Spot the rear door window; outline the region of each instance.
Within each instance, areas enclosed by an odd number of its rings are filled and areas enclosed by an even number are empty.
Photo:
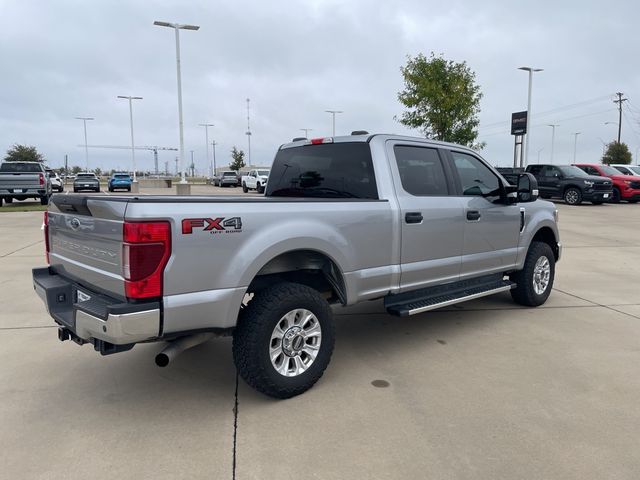
[[[446,177],[442,163],[437,150],[432,148],[402,145],[395,145],[394,152],[403,189],[408,193],[415,196],[445,196],[449,194]]]

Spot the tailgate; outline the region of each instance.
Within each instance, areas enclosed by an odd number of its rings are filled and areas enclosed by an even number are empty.
[[[40,184],[40,176],[36,173],[2,173],[0,176],[0,188],[5,189],[41,189],[46,187]]]
[[[124,282],[122,275],[122,248],[123,224],[127,201],[111,200],[104,198],[64,195],[53,195],[49,211],[50,265],[55,272],[74,280],[81,285],[89,285],[92,289],[119,298],[125,299]]]

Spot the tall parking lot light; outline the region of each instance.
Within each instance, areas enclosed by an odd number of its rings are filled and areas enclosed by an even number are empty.
[[[528,93],[527,116],[527,131],[525,141],[526,142],[525,149],[525,157],[520,161],[522,162],[521,167],[525,167],[529,159],[529,147],[531,142],[530,133],[532,129],[531,120],[531,107],[532,89],[532,85],[533,73],[543,71],[543,69],[528,67],[519,67],[519,70],[529,71]]]
[[[135,155],[134,132],[133,125],[132,104],[132,100],[140,100],[144,97],[128,96],[117,96],[117,98],[123,99],[127,99],[129,103],[130,117],[131,144],[132,161],[133,175],[133,183],[137,182],[136,171]]]
[[[154,25],[159,26],[172,28],[175,30],[176,46],[177,81],[178,97],[179,129],[180,151],[180,156],[179,158],[181,174],[181,184],[187,183],[185,176],[184,163],[184,148],[183,125],[182,100],[181,82],[180,55],[179,29],[198,31],[200,27],[195,25],[181,24],[157,21],[154,21]]]
[[[199,126],[204,126],[205,128],[205,144],[206,154],[207,164],[208,168],[212,171],[211,177],[213,178],[214,175],[213,170],[213,166],[210,162],[210,157],[208,148],[209,144],[208,137],[208,127],[212,127],[215,126],[214,124],[206,123],[203,124],[199,124]]]
[[[335,137],[335,118],[336,114],[340,114],[345,112],[341,111],[335,110],[325,110],[326,113],[330,113],[332,116],[332,137]]]
[[[558,124],[548,124],[547,126],[551,127],[552,129],[551,146],[550,163],[553,163],[554,150],[555,136],[555,128],[559,126]]]
[[[576,159],[577,143],[577,137],[582,133],[580,132],[576,132],[571,134],[574,135],[574,148],[573,159],[573,163],[576,163]]]
[[[92,117],[75,117],[75,119],[83,120],[84,128],[84,135],[85,143],[84,141],[85,151],[85,171],[89,172],[88,171],[89,158],[88,153],[87,131],[86,122],[94,120],[94,118]]]

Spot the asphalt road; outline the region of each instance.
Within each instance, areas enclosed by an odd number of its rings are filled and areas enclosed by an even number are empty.
[[[58,342],[54,325],[31,286],[31,269],[44,263],[40,212],[0,214],[0,479],[176,479],[414,479],[640,479],[640,375],[637,368],[640,363],[640,205],[560,206],[560,226],[565,255],[558,265],[555,289],[546,305],[536,309],[518,308],[506,294],[404,319],[387,316],[376,302],[336,311],[337,339],[333,360],[321,381],[306,394],[284,402],[266,398],[236,380],[228,339],[214,340],[184,353],[165,369],[156,368],[152,360],[162,345],[138,345],[130,352],[101,358],[91,347]]]

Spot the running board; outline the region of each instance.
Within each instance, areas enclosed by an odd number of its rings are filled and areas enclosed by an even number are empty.
[[[406,301],[406,303],[387,303],[387,312],[393,315],[400,316],[409,316],[467,301],[483,297],[510,290],[517,285],[509,280],[500,280],[485,284],[474,286],[467,286],[461,289],[453,289],[448,293],[439,292],[433,295],[425,296],[416,296],[414,300]]]

